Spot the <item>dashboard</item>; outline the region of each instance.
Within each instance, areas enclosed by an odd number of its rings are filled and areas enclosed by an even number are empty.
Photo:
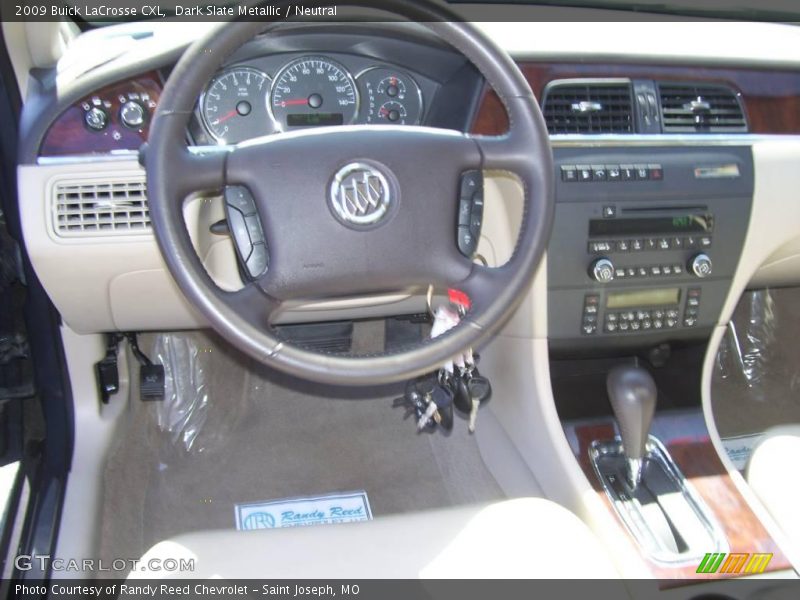
[[[800,71],[771,59],[763,64],[703,59],[583,58],[543,50],[517,51],[515,57],[547,117],[557,169],[556,228],[551,239],[545,301],[564,310],[550,312],[546,337],[563,348],[627,345],[704,336],[719,319],[732,285],[788,283],[800,279],[800,243],[786,204],[777,199],[791,187],[778,184],[794,171],[768,165],[785,162],[783,150],[770,162],[761,148],[790,148],[800,129]],[[165,49],[163,40],[128,63],[102,65],[56,87],[43,82],[24,109],[21,142],[20,196],[27,244],[37,271],[66,322],[79,332],[199,327],[204,324],[186,305],[165,269],[149,224],[145,176],[138,162],[139,148],[146,142],[160,95],[184,45]],[[483,135],[501,135],[508,127],[505,111],[481,75],[462,56],[419,27],[374,24],[291,28],[252,40],[227,60],[199,96],[185,136],[196,146],[232,144],[307,128],[351,125],[430,126]],[[243,285],[231,239],[209,232],[225,216],[210,200],[200,199],[185,206],[187,226],[207,271],[224,290]],[[486,210],[477,252],[492,265],[501,264],[514,248],[518,187],[495,173],[486,177]],[[408,314],[424,309],[424,298],[389,293],[385,297],[314,302],[293,308],[289,323]],[[692,247],[691,232],[663,232],[662,224],[688,220],[709,231],[710,247]],[[734,165],[738,176],[705,180],[696,170]],[[534,24],[525,23],[513,37],[494,32],[495,40],[519,46]],[[711,259],[713,273],[701,278],[693,270],[702,253]],[[758,225],[788,232],[756,240],[750,233]],[[64,263],[92,265],[75,278],[64,276]],[[743,263],[753,267],[742,284]],[[148,310],[157,297],[160,311]],[[774,205],[764,213],[765,197]],[[136,42],[147,48],[147,36]]]
[[[244,45],[211,79],[198,98],[195,113],[187,133],[190,143],[197,145],[235,144],[258,137],[314,127],[353,125],[375,125],[396,126],[425,125],[467,131],[473,122],[484,89],[484,80],[464,58],[419,29],[386,28],[384,36],[374,34],[383,27],[358,28],[345,35],[341,29],[319,27],[309,31],[277,32]],[[40,157],[133,153],[146,141],[161,89],[174,64],[167,64],[90,91],[74,101],[43,131],[40,146],[30,150]]]

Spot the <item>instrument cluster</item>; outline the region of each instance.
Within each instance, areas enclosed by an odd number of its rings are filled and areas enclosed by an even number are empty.
[[[423,88],[416,78],[403,69],[382,63],[374,64],[362,58],[350,58],[349,68],[341,60],[325,55],[304,55],[276,62],[273,56],[229,67],[221,71],[211,80],[198,102],[199,117],[205,131],[212,141],[221,144],[232,144],[260,136],[312,127],[358,124],[388,125],[419,125],[424,117]]]

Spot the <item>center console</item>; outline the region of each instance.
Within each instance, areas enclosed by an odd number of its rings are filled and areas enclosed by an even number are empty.
[[[744,147],[652,147],[625,148],[557,148],[555,154],[557,182],[555,222],[548,250],[549,334],[552,348],[643,346],[674,340],[706,337],[717,321],[738,262],[748,226],[754,183],[751,150]]]

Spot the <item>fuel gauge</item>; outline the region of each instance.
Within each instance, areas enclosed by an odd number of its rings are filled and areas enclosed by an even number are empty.
[[[380,67],[374,67],[362,73],[358,78],[358,82],[363,91],[363,96],[366,100],[362,113],[362,122],[369,124],[414,125],[421,123],[423,112],[423,100],[421,91],[418,85],[410,75],[399,70]]]

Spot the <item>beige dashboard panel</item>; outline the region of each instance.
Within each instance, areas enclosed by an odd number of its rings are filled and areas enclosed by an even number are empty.
[[[73,231],[64,227],[56,209],[58,188],[62,196],[76,189],[107,189],[110,184],[144,182],[144,172],[135,160],[86,160],[19,166],[18,173],[20,206],[26,247],[38,276],[65,322],[74,331],[81,334],[115,330],[148,330],[193,329],[205,327],[207,323],[186,301],[168,272],[153,235],[149,230],[115,231],[77,228]],[[210,234],[210,225],[224,216],[220,198],[192,198],[185,203],[184,214],[189,233],[209,274],[222,289],[232,290],[242,287],[230,238]],[[405,293],[315,302],[295,302],[277,317],[279,323],[373,318],[426,311],[426,298]],[[88,205],[95,204],[90,192]],[[105,198],[96,202],[113,202]]]

